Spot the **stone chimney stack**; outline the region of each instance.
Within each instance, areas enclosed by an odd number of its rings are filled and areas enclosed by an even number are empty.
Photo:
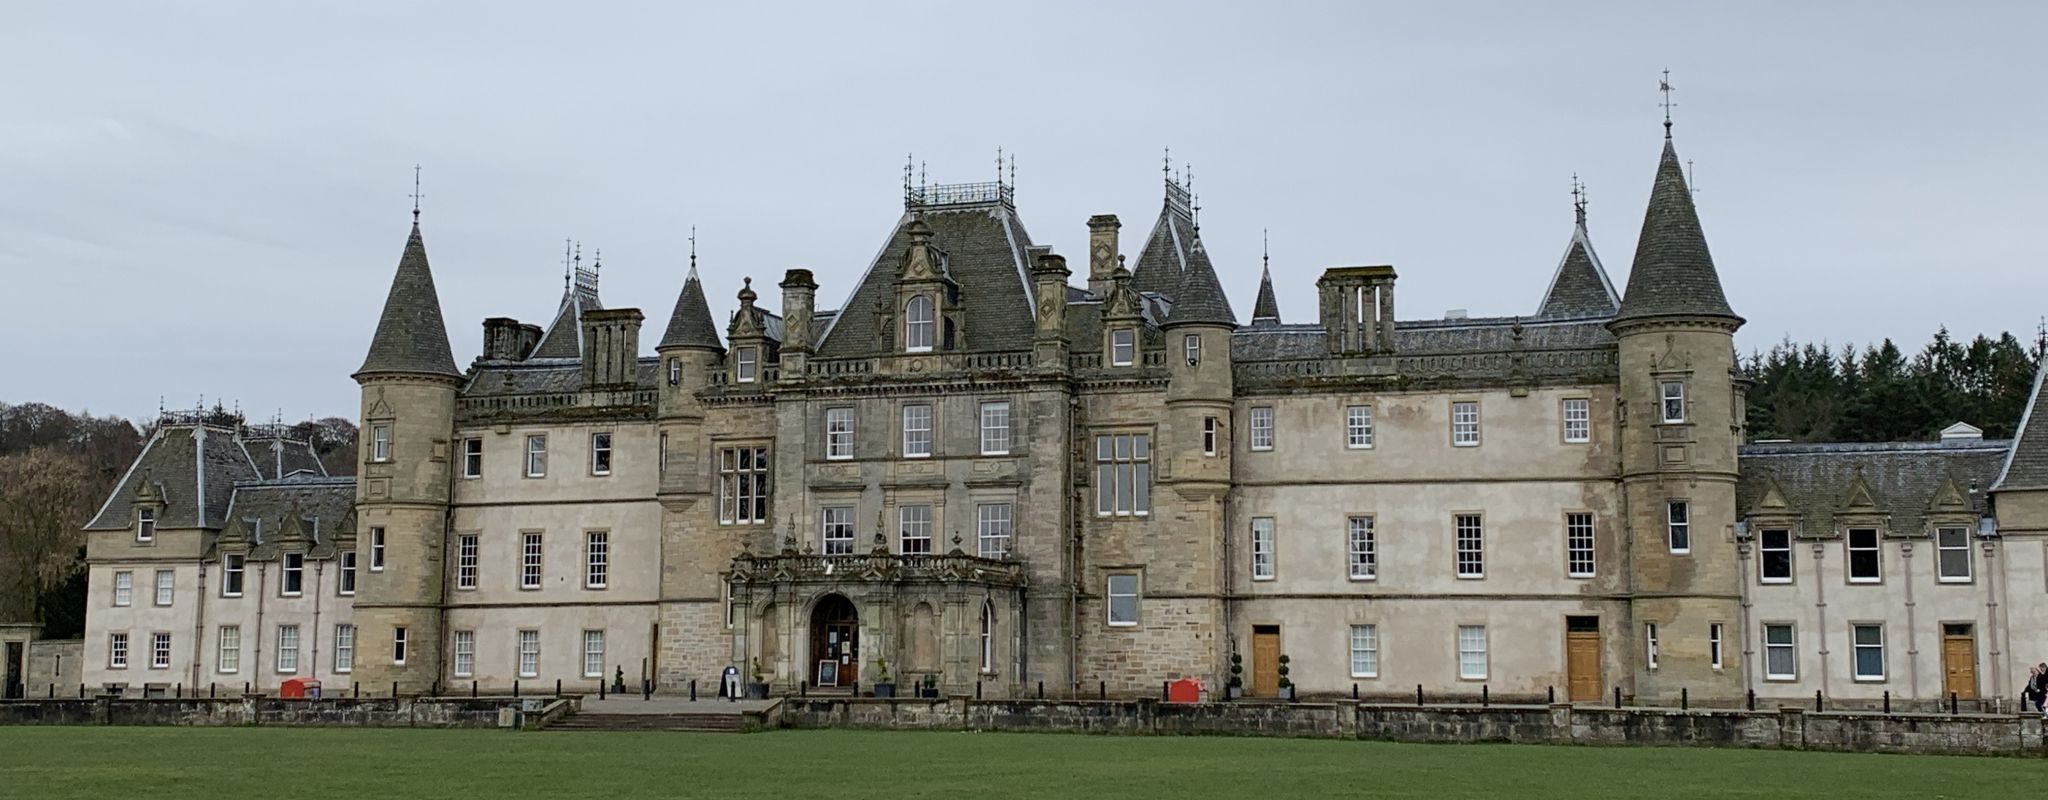
[[[814,313],[815,295],[818,287],[809,269],[795,268],[788,270],[780,285],[783,290],[782,312],[783,316],[783,339],[779,352],[781,364],[780,377],[783,381],[794,381],[803,378],[807,358],[812,348],[811,322]]]
[[[582,315],[582,370],[585,389],[600,387],[630,387],[636,383],[639,333],[643,316],[637,308],[588,310]]]
[[[1118,266],[1120,221],[1116,216],[1104,214],[1091,217],[1088,222],[1090,236],[1089,291],[1098,298],[1107,296],[1113,284],[1112,274]]]
[[[1037,302],[1034,340],[1037,364],[1040,368],[1065,369],[1067,365],[1068,347],[1066,335],[1067,296],[1069,271],[1064,257],[1050,252],[1049,247],[1036,254],[1031,274]]]

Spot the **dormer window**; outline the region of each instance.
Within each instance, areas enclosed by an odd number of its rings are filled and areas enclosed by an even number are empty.
[[[1134,360],[1135,346],[1135,331],[1131,329],[1118,329],[1111,332],[1111,362],[1113,366],[1131,366]]]
[[[758,348],[753,346],[736,347],[736,381],[740,383],[751,383],[756,381],[758,372]]]
[[[143,543],[153,542],[156,523],[154,508],[144,507],[136,509],[136,541]]]
[[[1187,334],[1184,339],[1184,346],[1186,362],[1190,366],[1195,366],[1200,363],[1201,355],[1201,337],[1197,334]]]
[[[923,294],[911,298],[906,305],[905,314],[905,342],[907,352],[927,352],[933,349],[935,337],[934,310],[931,298]]]
[[[388,423],[372,424],[371,461],[376,462],[390,462],[391,428]]]

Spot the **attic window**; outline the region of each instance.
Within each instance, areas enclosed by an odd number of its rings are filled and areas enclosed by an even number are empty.
[[[1134,360],[1135,332],[1130,329],[1118,329],[1111,332],[1111,360],[1112,366],[1130,366]]]
[[[932,301],[929,296],[919,295],[911,298],[906,305],[905,316],[905,333],[906,351],[911,352],[927,352],[933,350],[934,340],[934,318]]]
[[[153,542],[156,524],[154,508],[145,507],[136,509],[136,541],[146,543]]]
[[[740,383],[751,383],[756,381],[758,372],[759,352],[757,348],[752,346],[736,348],[736,381]]]

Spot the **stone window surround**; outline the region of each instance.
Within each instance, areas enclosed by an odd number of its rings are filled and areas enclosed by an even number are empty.
[[[464,437],[462,441],[462,451],[463,465],[460,475],[462,479],[468,480],[480,478],[482,473],[483,451],[483,439],[479,437]]]
[[[1721,672],[1725,667],[1725,622],[1717,620],[1709,620],[1709,645],[1710,669]]]
[[[1691,499],[1686,497],[1666,497],[1664,503],[1666,514],[1665,522],[1667,551],[1673,555],[1690,555],[1693,549],[1694,533],[1691,511]],[[1674,519],[1674,511],[1684,508],[1683,520]],[[1681,531],[1684,543],[1681,547],[1679,543]]]
[[[1100,579],[1098,585],[1103,586],[1104,626],[1111,629],[1137,629],[1143,621],[1142,606],[1144,595],[1144,565],[1106,565],[1097,568]],[[1133,618],[1128,621],[1115,621],[1112,616],[1114,602],[1110,593],[1112,578],[1129,577],[1133,579],[1134,591],[1130,596],[1134,598],[1133,603],[1134,609]]]
[[[1592,399],[1584,396],[1562,397],[1559,402],[1560,424],[1560,441],[1564,444],[1590,444],[1592,430],[1591,417]],[[1576,420],[1572,404],[1583,404],[1582,415]],[[1575,422],[1582,424],[1583,428],[1575,439],[1573,428]]]
[[[1848,621],[1850,673],[1853,683],[1885,683],[1889,678],[1888,660],[1886,649],[1886,623],[1881,620],[1865,620],[1853,619]],[[1873,675],[1865,674],[1861,668],[1860,650],[1874,646],[1878,654],[1878,672]],[[1857,636],[1859,629],[1875,628],[1879,637],[1875,645],[1864,645],[1858,641]]]
[[[524,435],[523,477],[532,479],[545,478],[547,474],[548,434],[544,432],[528,433]]]
[[[597,477],[607,477],[613,474],[615,450],[613,433],[608,430],[591,432],[590,437],[590,475]]]
[[[1490,675],[1490,634],[1484,622],[1461,621],[1456,624],[1454,632],[1454,650],[1456,661],[1457,679],[1462,682],[1486,682]],[[1479,648],[1476,652],[1480,657],[1482,664],[1478,675],[1472,675],[1465,670],[1464,658],[1467,652],[1465,646],[1465,634],[1468,629],[1477,629],[1479,633]]]
[[[1277,526],[1275,518],[1271,516],[1255,516],[1250,519],[1248,531],[1251,560],[1250,564],[1251,580],[1260,582],[1277,580]]]
[[[1483,442],[1483,409],[1479,398],[1454,398],[1449,401],[1449,412],[1448,427],[1452,448],[1478,448]],[[1469,406],[1472,414],[1471,427],[1471,437],[1469,441],[1459,441],[1459,422],[1458,418],[1460,406]]]
[[[970,488],[968,495],[969,504],[974,508],[973,522],[975,535],[972,542],[963,542],[962,549],[972,553],[982,554],[982,507],[1000,505],[1009,507],[1008,534],[1006,542],[1006,552],[1015,553],[1019,519],[1018,511],[1019,501],[1015,488]],[[944,549],[949,552],[951,548],[950,541]]]
[[[927,399],[917,399],[897,403],[899,457],[909,459],[927,459],[937,456],[939,437],[937,403]],[[922,433],[922,452],[913,452],[913,442],[911,434],[915,431]],[[923,428],[912,428],[913,409],[921,409]]]
[[[1585,509],[1565,509],[1562,518],[1566,540],[1567,577],[1576,580],[1586,580],[1597,576],[1599,519],[1597,514]],[[1574,554],[1581,549],[1574,546],[1573,516],[1584,516],[1588,518],[1585,533],[1584,561],[1588,568],[1584,570],[1576,569],[1578,560]]]
[[[368,463],[388,463],[392,462],[393,430],[393,419],[387,418],[371,418],[368,422],[370,445],[365,454]]]
[[[1797,625],[1793,622],[1781,620],[1760,620],[1758,626],[1758,632],[1763,641],[1761,656],[1763,660],[1761,672],[1765,681],[1776,683],[1797,682],[1799,661]],[[1791,671],[1786,673],[1771,673],[1770,668],[1770,656],[1772,647],[1786,648],[1790,653]],[[1773,628],[1785,628],[1791,635],[1788,643],[1773,645],[1770,640],[1770,633]]]
[[[1277,442],[1277,431],[1276,408],[1271,405],[1250,406],[1247,410],[1247,427],[1250,432],[1248,443],[1249,450],[1255,452],[1267,452],[1275,449]],[[1264,444],[1260,442],[1262,432],[1264,436]],[[1264,426],[1260,425],[1263,418]]]
[[[1884,583],[1884,570],[1883,565],[1885,550],[1886,531],[1881,524],[1859,521],[1851,523],[1844,523],[1840,528],[1843,551],[1843,579],[1845,583],[1857,585],[1878,585]],[[1856,548],[1853,541],[1855,531],[1872,531],[1877,559],[1877,574],[1873,577],[1858,577],[1854,575],[1854,555],[1858,552],[1866,552],[1866,549]]]
[[[1453,536],[1454,576],[1462,580],[1483,580],[1485,576],[1485,554],[1486,526],[1484,513],[1476,510],[1464,510],[1450,513],[1451,531]],[[1477,520],[1478,545],[1475,552],[1478,571],[1467,573],[1459,559],[1463,552],[1460,548],[1460,521],[1468,516]]]
[[[1376,513],[1368,511],[1358,511],[1345,514],[1346,560],[1346,573],[1348,580],[1356,582],[1369,582],[1377,580],[1380,555]],[[1362,550],[1355,546],[1354,533],[1359,521],[1364,521],[1363,531],[1366,535],[1367,547]],[[1354,562],[1361,553],[1366,556],[1366,572],[1361,574]]]
[[[1345,426],[1346,430],[1346,448],[1354,450],[1369,450],[1374,448],[1376,440],[1376,432],[1373,415],[1373,405],[1369,403],[1353,403],[1346,406]]]

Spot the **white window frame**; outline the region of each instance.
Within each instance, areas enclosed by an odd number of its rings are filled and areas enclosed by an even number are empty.
[[[1566,398],[1561,401],[1562,441],[1568,444],[1590,443],[1590,398]]]
[[[110,669],[126,669],[128,665],[128,654],[129,634],[125,632],[114,632],[109,634],[109,660],[108,664]]]
[[[1962,526],[1938,526],[1935,533],[1937,577],[1939,583],[1968,583],[1973,581],[1974,571],[1970,529]],[[1960,575],[1951,574],[1948,569],[1947,556],[1952,553],[1960,553],[1963,570]],[[1946,538],[1946,534],[1954,533],[1955,538],[1951,540]]]
[[[356,592],[358,574],[357,567],[357,554],[352,551],[342,551],[337,554],[338,571],[337,580],[337,596],[353,596]]]
[[[517,632],[516,667],[517,676],[522,679],[538,677],[538,666],[540,655],[540,640],[539,631],[534,629],[522,629]]]
[[[153,632],[150,669],[168,669],[171,663],[172,655],[172,635],[168,632]]]
[[[305,554],[289,552],[280,554],[280,597],[297,597],[304,595],[305,577]],[[293,578],[297,579],[297,588],[292,588]]]
[[[828,556],[852,555],[854,551],[854,507],[850,505],[822,506],[820,512],[821,553]]]
[[[1794,537],[1790,528],[1766,528],[1759,531],[1758,538],[1758,579],[1760,584],[1792,584],[1796,571]],[[1785,569],[1783,576],[1771,576],[1768,571],[1772,553],[1783,553]],[[1772,539],[1774,534],[1783,536],[1783,547],[1772,547]]]
[[[1670,554],[1683,555],[1691,554],[1691,525],[1689,500],[1668,500],[1666,504],[1667,512],[1667,544]]]
[[[481,477],[483,462],[483,440],[477,436],[463,439],[463,467],[462,478],[467,479],[476,479]]]
[[[113,573],[113,592],[112,603],[114,607],[128,607],[133,605],[133,570],[118,570]]]
[[[585,531],[586,589],[600,590],[608,588],[609,566],[609,532],[602,530]]]
[[[1591,578],[1597,575],[1597,533],[1595,516],[1590,512],[1567,512],[1565,516],[1566,551],[1567,557],[1567,578]]]
[[[1009,401],[987,401],[980,404],[980,451],[982,455],[1009,455],[1012,446],[1011,429],[1011,405]]]
[[[222,554],[222,566],[223,576],[221,584],[221,598],[233,598],[243,596],[246,578],[246,555],[239,553]]]
[[[154,508],[145,506],[136,508],[136,525],[135,530],[137,543],[153,543],[156,525]]]
[[[770,467],[767,447],[758,445],[723,447],[719,449],[719,523],[724,524],[763,524],[769,522],[768,513]]]
[[[1134,363],[1136,354],[1135,330],[1127,328],[1119,328],[1111,331],[1111,366],[1130,366]]]
[[[1659,668],[1659,646],[1658,625],[1654,622],[1647,622],[1645,628],[1646,667],[1653,670]]]
[[[1368,404],[1346,406],[1346,417],[1347,449],[1362,450],[1373,448],[1375,436],[1372,412],[1372,406]]]
[[[980,669],[983,674],[993,674],[994,661],[993,642],[995,622],[995,613],[993,601],[985,599],[981,609],[980,630]]]
[[[282,624],[277,627],[275,658],[275,671],[280,674],[295,674],[299,673],[300,639],[300,627],[296,624]]]
[[[1012,541],[1014,520],[1012,503],[1007,502],[994,503],[982,503],[977,505],[977,554],[983,558],[999,559],[1008,555]]]
[[[524,531],[521,536],[520,590],[537,590],[542,588],[544,579],[544,532]]]
[[[1116,573],[1105,576],[1105,609],[1107,624],[1113,627],[1134,627],[1139,624],[1142,593],[1139,574],[1134,573]],[[1120,618],[1118,611],[1119,601],[1126,599],[1130,610],[1126,618]],[[1128,589],[1119,592],[1118,582],[1128,582]]]
[[[929,295],[917,294],[906,300],[904,316],[905,322],[905,350],[912,353],[929,352],[934,349],[936,338],[936,304]]]
[[[1480,416],[1479,403],[1475,401],[1452,401],[1451,406],[1451,426],[1452,446],[1457,447],[1478,447],[1481,442]]]
[[[1660,395],[1661,400],[1660,405],[1662,421],[1667,424],[1677,424],[1686,422],[1686,389],[1683,381],[1667,381],[1661,382]]]
[[[918,555],[934,553],[934,506],[929,504],[906,504],[899,507],[899,554]]]
[[[672,386],[679,385],[682,371],[680,358],[676,357],[669,357],[666,364],[668,384]]]
[[[333,672],[341,674],[347,674],[353,671],[356,626],[349,623],[339,623],[335,625],[333,655]]]
[[[1151,467],[1149,433],[1102,433],[1095,435],[1097,516],[1150,516]]]
[[[1273,517],[1255,517],[1250,520],[1251,558],[1251,576],[1254,581],[1272,581],[1277,577],[1275,521]]]
[[[1196,366],[1200,364],[1201,358],[1201,338],[1199,334],[1190,333],[1184,336],[1184,352],[1188,366]]]
[[[1849,583],[1860,584],[1877,584],[1883,582],[1883,543],[1881,531],[1873,527],[1852,527],[1844,530],[1844,545],[1845,549],[1844,570]],[[1858,554],[1866,556],[1875,570],[1874,574],[1858,575],[1856,562]],[[1868,540],[1865,546],[1859,546],[1858,540],[1860,534],[1867,534]]]
[[[1354,678],[1377,678],[1379,674],[1377,625],[1373,624],[1354,624],[1349,627],[1350,676]]]
[[[392,661],[394,665],[400,666],[405,665],[409,654],[409,632],[406,626],[394,626],[392,638]]]
[[[605,650],[605,630],[584,630],[582,638],[583,645],[582,674],[584,678],[602,678],[604,674]]]
[[[156,569],[154,573],[154,581],[153,604],[158,607],[169,607],[173,605],[175,600],[175,571],[170,569]]]
[[[1850,627],[1852,674],[1854,680],[1860,682],[1884,682],[1887,678],[1884,625],[1878,623],[1852,623]],[[1863,668],[1863,656],[1865,652],[1875,650],[1878,671],[1874,674],[1865,672]],[[1862,639],[1861,634],[1867,631],[1876,633],[1875,643],[1866,644]]]
[[[1220,419],[1215,416],[1205,416],[1203,422],[1203,437],[1202,441],[1203,455],[1207,457],[1213,457],[1217,455],[1219,450],[1220,430]]]
[[[1724,623],[1714,622],[1709,624],[1710,667],[1715,670],[1720,670],[1724,668],[1724,636],[1725,628]]]
[[[216,642],[217,646],[216,669],[219,674],[234,674],[239,671],[240,643],[240,625],[222,625],[217,628]]]
[[[1250,449],[1254,451],[1272,451],[1275,446],[1275,427],[1274,408],[1270,406],[1254,406],[1249,409]]]
[[[383,571],[385,565],[386,545],[386,529],[382,526],[370,526],[370,541],[371,561],[369,569],[373,572]]]
[[[458,553],[456,577],[456,589],[461,590],[474,590],[478,588],[480,544],[480,536],[476,534],[460,534],[458,538]]]
[[[547,450],[548,436],[544,434],[527,434],[526,439],[525,468],[524,475],[528,478],[544,478],[547,473]]]
[[[914,403],[901,406],[900,415],[902,439],[902,455],[906,458],[930,458],[934,453],[933,433],[933,406],[925,403]]]
[[[1762,635],[1764,639],[1764,648],[1763,652],[1765,679],[1775,681],[1797,681],[1798,671],[1797,634],[1795,625],[1791,623],[1765,623],[1762,627]],[[1772,656],[1774,652],[1782,652],[1790,671],[1782,672],[1773,671]],[[1784,642],[1772,643],[1772,633],[1781,630],[1786,634]]]
[[[855,408],[848,406],[825,408],[826,450],[826,459],[831,460],[851,460],[855,454]]]
[[[1486,625],[1461,625],[1457,627],[1456,642],[1458,661],[1458,676],[1460,680],[1487,680],[1489,669]]]
[[[590,437],[591,447],[591,475],[596,476],[610,476],[613,471],[613,433],[607,432],[593,432]]]
[[[1484,560],[1484,522],[1483,515],[1476,513],[1453,514],[1455,571],[1457,579],[1476,580],[1485,578]]]
[[[753,383],[757,381],[759,372],[759,350],[757,346],[748,345],[735,348],[735,382],[740,383]]]
[[[473,677],[475,660],[475,632],[471,630],[457,630],[453,632],[451,651],[452,651],[452,669],[454,677]]]
[[[380,422],[371,424],[371,461],[377,463],[386,463],[391,461],[392,426],[387,422]]]
[[[1366,581],[1377,580],[1377,549],[1376,518],[1372,515],[1350,515],[1347,519],[1348,578],[1354,581]]]

